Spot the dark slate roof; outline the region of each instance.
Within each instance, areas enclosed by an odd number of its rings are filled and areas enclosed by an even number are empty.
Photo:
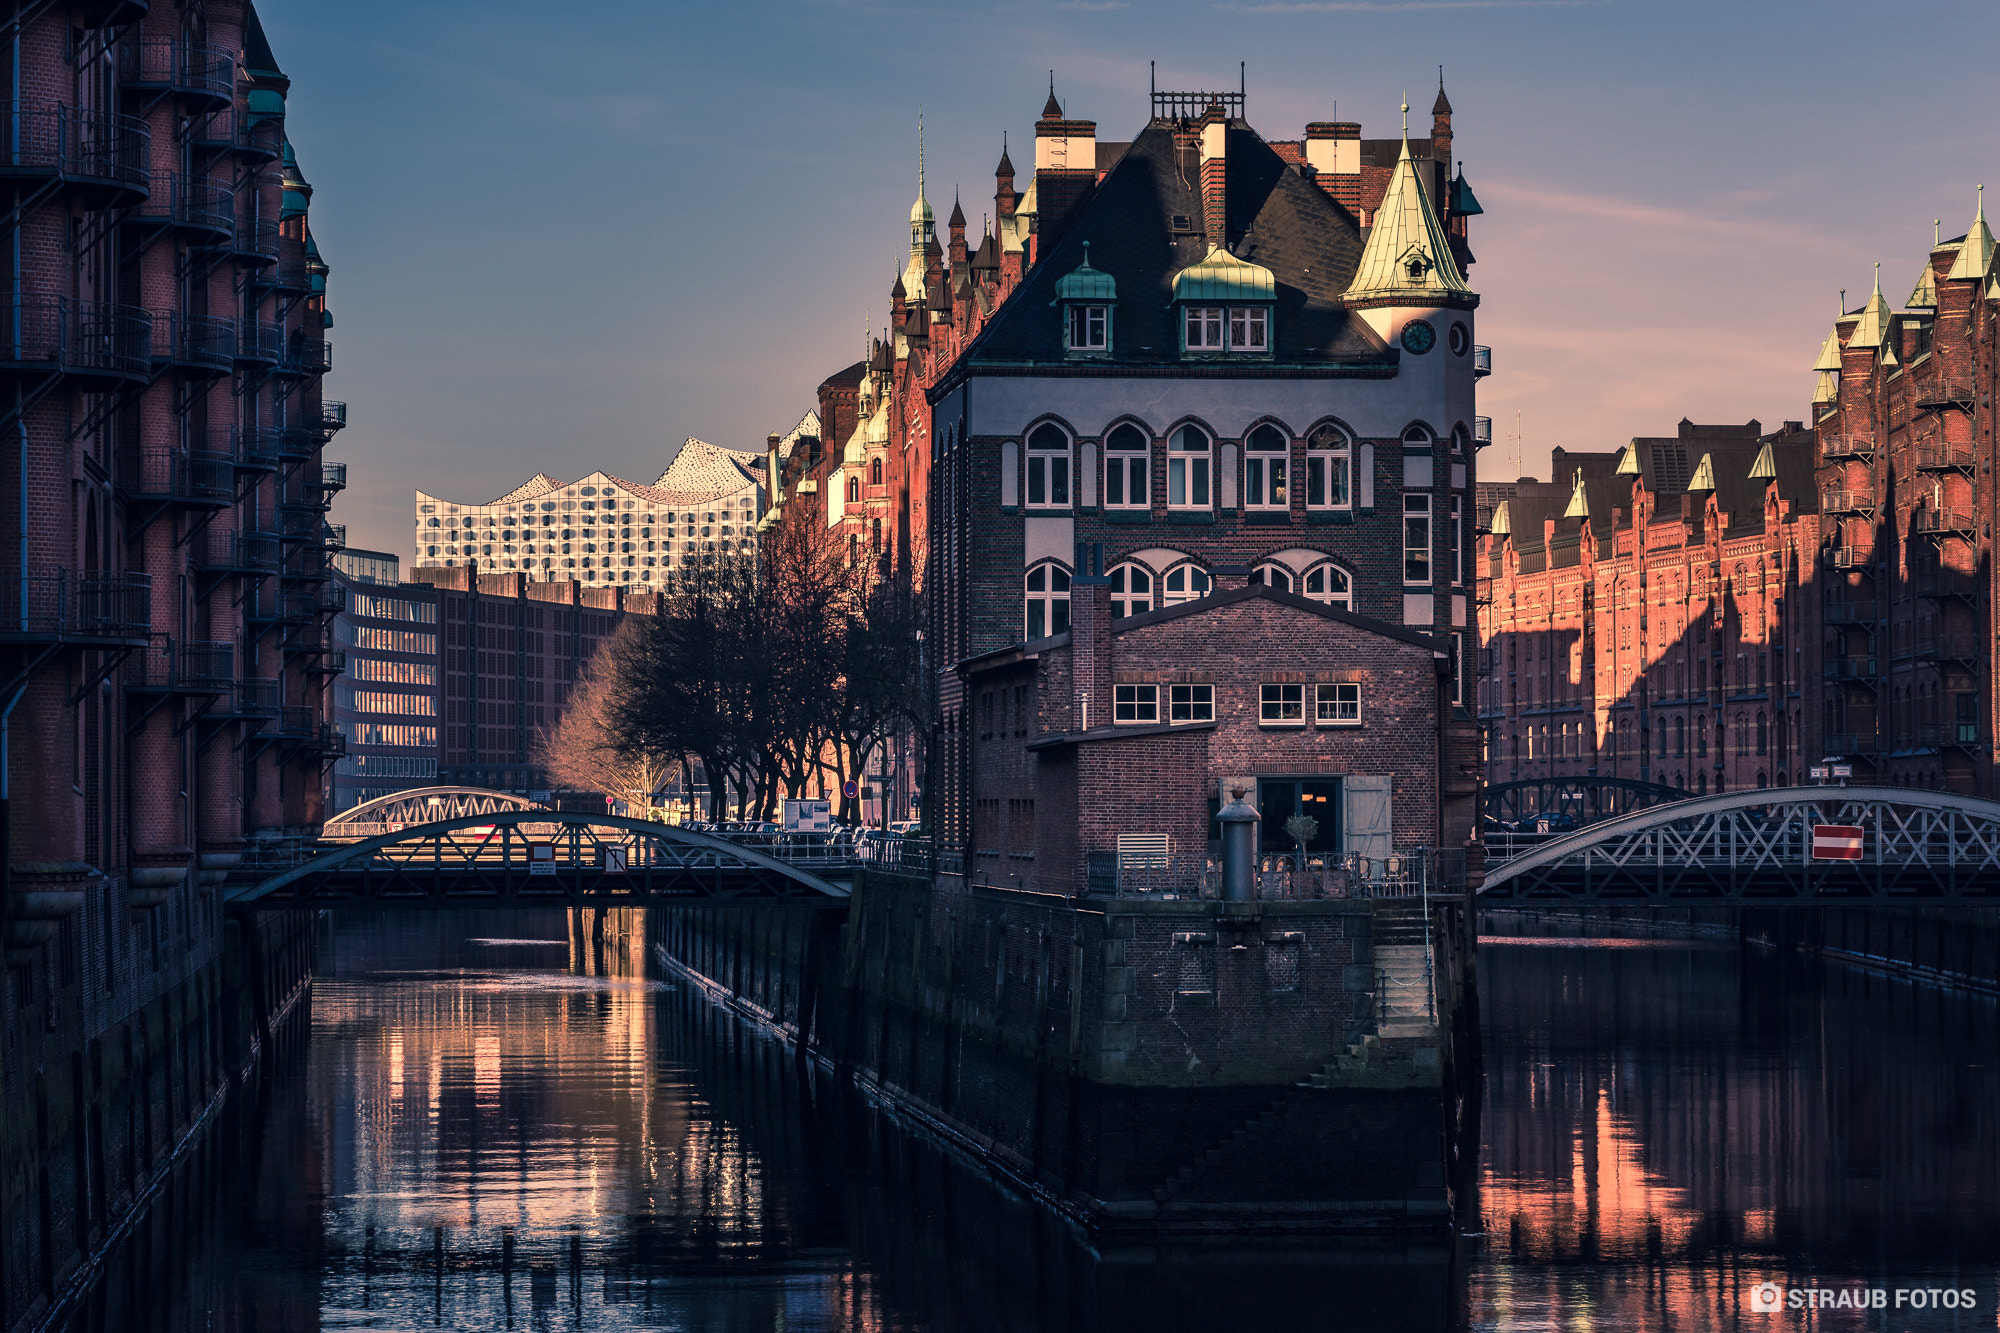
[[[954,201],[954,206],[948,221],[948,227],[955,228],[963,228],[966,224],[966,219],[956,192],[955,190]]]
[[[1003,136],[1003,153],[996,168],[995,177],[1011,177],[1015,174],[1015,170],[1006,147]]]
[[[1656,497],[1673,497],[1685,493],[1687,484],[1702,451],[1698,449],[1691,451],[1687,441],[1676,437],[1633,437],[1630,444],[1637,449],[1641,473],[1647,487]]]
[[[1814,433],[1809,431],[1779,437],[1770,443],[1777,473],[1775,480],[1780,496],[1789,502],[1793,513],[1817,513],[1819,509],[1819,496],[1815,474],[1816,454]]]
[[[995,239],[990,232],[984,236],[973,257],[971,263],[973,268],[985,270],[997,270],[999,266],[999,250]]]
[[[866,361],[858,361],[827,377],[818,388],[840,387],[853,388],[858,386],[866,369]]]
[[[1202,213],[1198,174],[1178,163],[1171,125],[1156,120],[1140,133],[1107,176],[1079,204],[1065,229],[961,359],[960,366],[1062,363],[1061,311],[1053,304],[1056,282],[1082,263],[1087,243],[1092,265],[1115,278],[1119,297],[1114,324],[1114,361],[1142,365],[1181,365],[1172,289],[1174,274],[1204,258],[1209,244],[1201,235],[1175,235],[1172,224],[1176,215],[1199,223]],[[1340,301],[1358,266],[1363,243],[1353,217],[1287,165],[1242,121],[1234,121],[1227,130],[1228,225],[1235,255],[1273,270],[1277,290],[1274,360],[1281,364],[1394,366],[1398,355]]]
[[[1452,108],[1441,84],[1432,109],[1432,115],[1452,115]]]
[[[269,76],[284,77],[262,27],[260,18],[253,5],[248,11],[244,32],[245,54],[245,72],[253,76]]]

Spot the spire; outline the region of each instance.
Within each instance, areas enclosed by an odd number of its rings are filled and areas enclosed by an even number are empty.
[[[1775,480],[1778,475],[1773,447],[1770,443],[1766,442],[1760,449],[1747,475],[1752,479],[1769,481]]]
[[[1634,442],[1626,447],[1615,470],[1615,475],[1626,475],[1639,476],[1643,474],[1637,446]]]
[[[1575,473],[1573,492],[1564,514],[1564,518],[1579,518],[1587,521],[1590,517],[1590,508],[1582,470],[1578,468]]]
[[[1978,205],[1973,223],[1960,247],[1957,258],[1947,275],[1947,280],[1976,280],[1985,278],[1991,268],[1995,249],[1995,240],[1983,214],[1983,184],[1978,189]]]
[[[1841,369],[1840,354],[1842,349],[1837,324],[1829,333],[1813,366],[1812,370],[1822,373],[1837,372]]]
[[[1439,65],[1439,90],[1432,109],[1433,116],[1448,116],[1452,114],[1452,107],[1445,93],[1444,87],[1443,66]]]
[[[1049,96],[1042,113],[1042,119],[1063,119],[1063,110],[1055,95],[1053,83],[1053,71],[1049,70]]]
[[[1875,265],[1875,284],[1871,296],[1860,312],[1860,320],[1847,345],[1848,349],[1878,349],[1887,341],[1890,327],[1891,312],[1880,288],[1879,278],[1880,262]]]
[[[957,190],[955,188],[954,197],[954,206],[947,225],[954,228],[963,228],[966,224],[966,219],[959,199]]]
[[[1006,133],[1003,129],[1003,151],[1002,156],[996,168],[996,177],[1003,177],[1011,179],[1015,175],[1015,170],[1009,155],[1007,145]]]
[[[1492,512],[1488,527],[1489,534],[1498,537],[1511,535],[1511,522],[1510,501],[1502,500],[1497,504]]]
[[[1402,136],[1406,144],[1408,139],[1408,122],[1409,104],[1407,98],[1407,94],[1405,90],[1401,104],[1402,124]]]
[[[1460,272],[1443,227],[1419,179],[1411,156],[1406,123],[1402,149],[1369,235],[1353,281],[1343,298],[1351,302],[1384,298],[1407,298],[1403,304],[1433,305],[1441,298],[1470,296],[1471,292]]]

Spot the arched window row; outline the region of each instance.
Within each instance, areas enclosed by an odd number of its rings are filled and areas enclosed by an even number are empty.
[[[1212,576],[1191,557],[1176,555],[1150,564],[1128,559],[1115,564],[1107,571],[1110,587],[1110,607],[1113,618],[1134,615],[1204,597],[1214,590]],[[1251,583],[1264,584],[1345,610],[1353,609],[1353,581],[1351,573],[1323,556],[1304,562],[1303,569],[1275,560],[1262,561],[1252,570]],[[1033,639],[1064,633],[1070,624],[1070,570],[1058,560],[1043,560],[1031,565],[1024,575],[1024,636]]]

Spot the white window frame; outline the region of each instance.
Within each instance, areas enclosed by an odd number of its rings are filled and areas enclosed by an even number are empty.
[[[1169,692],[1169,719],[1173,724],[1182,725],[1215,721],[1213,683],[1171,684]]]
[[[1104,508],[1114,510],[1149,510],[1151,506],[1150,479],[1151,440],[1142,429],[1128,422],[1120,424],[1105,436],[1105,461]],[[1128,442],[1135,433],[1142,442],[1136,447]]]
[[[1432,496],[1427,492],[1405,492],[1403,499],[1403,536],[1402,541],[1403,587],[1424,587],[1433,585],[1433,527]]]
[[[1072,443],[1067,433],[1053,423],[1044,422],[1029,432],[1023,442],[1027,468],[1023,493],[1025,508],[1037,510],[1066,510],[1072,507]],[[1047,441],[1052,434],[1062,440],[1060,448],[1050,446]]]
[[[1345,610],[1352,611],[1353,579],[1348,571],[1329,562],[1318,565],[1308,570],[1300,582],[1301,594],[1309,599]],[[1311,585],[1317,575],[1322,585],[1321,591],[1313,591]],[[1332,591],[1336,579],[1341,587],[1339,591]]]
[[[1106,351],[1109,345],[1110,311],[1107,305],[1077,302],[1068,304],[1065,313],[1065,332],[1067,349],[1073,351]]]
[[[1110,599],[1113,618],[1146,613],[1157,606],[1158,576],[1145,566],[1134,562],[1126,562],[1113,567],[1107,576],[1111,583]],[[1140,580],[1144,580],[1143,592],[1136,588]]]
[[[1315,688],[1315,720],[1319,727],[1357,727],[1361,725],[1361,685],[1357,682],[1318,683]]]
[[[1227,307],[1190,305],[1184,309],[1182,323],[1184,350],[1192,352],[1221,352],[1227,350],[1226,335],[1228,316]]]
[[[1262,683],[1259,690],[1259,726],[1270,728],[1304,727],[1306,723],[1305,708],[1305,686],[1301,683]]]
[[[1307,440],[1306,502],[1309,511],[1322,512],[1351,509],[1353,504],[1352,467],[1352,443],[1346,433],[1331,425],[1324,425],[1312,431]],[[1320,499],[1313,499],[1316,488]]]
[[[1270,586],[1286,592],[1296,592],[1300,582],[1298,575],[1287,566],[1274,562],[1266,562],[1254,567],[1250,577],[1250,582],[1257,585]]]
[[[1270,307],[1261,305],[1234,307],[1229,308],[1229,351],[1242,353],[1263,353],[1269,350]]]
[[[1267,512],[1288,512],[1290,508],[1289,469],[1291,442],[1289,434],[1273,424],[1261,423],[1246,435],[1244,441],[1244,505],[1246,509]],[[1270,447],[1269,441],[1274,435],[1280,442],[1277,448]]]
[[[1167,462],[1167,494],[1169,509],[1185,512],[1213,512],[1215,496],[1214,440],[1199,426],[1188,424],[1177,428],[1168,439]],[[1183,442],[1198,439],[1203,443],[1200,449],[1186,449]],[[1181,498],[1175,499],[1177,488]]]
[[[1059,634],[1069,629],[1071,572],[1064,566],[1055,561],[1042,561],[1024,572],[1024,639],[1030,641]],[[1053,627],[1059,617],[1060,627]]]
[[[1451,566],[1452,570],[1452,587],[1462,587],[1464,582],[1463,499],[1461,493],[1453,492],[1450,502],[1450,530],[1452,546]]]
[[[1192,563],[1184,563],[1171,569],[1160,579],[1156,604],[1162,607],[1176,605],[1210,595],[1213,590],[1213,582],[1207,571]],[[1178,590],[1174,586],[1177,579],[1182,584]],[[1199,589],[1194,586],[1199,581]]]
[[[1138,725],[1157,724],[1159,720],[1159,688],[1157,684],[1113,684],[1113,722],[1117,725]]]

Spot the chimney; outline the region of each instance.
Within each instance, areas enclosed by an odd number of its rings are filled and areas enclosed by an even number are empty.
[[[1349,211],[1358,215],[1361,177],[1359,148],[1361,128],[1357,122],[1310,122],[1306,128],[1306,154],[1308,162],[1314,169],[1318,186],[1331,198]]]
[[[1452,108],[1443,88],[1441,71],[1439,91],[1433,105],[1433,148],[1431,156],[1435,162],[1439,163],[1444,177],[1450,178],[1452,138]]]
[[[968,252],[966,237],[966,219],[960,203],[955,194],[953,209],[948,222],[949,234],[949,262],[955,272],[967,264]]]
[[[1211,567],[1210,572],[1215,592],[1221,592],[1239,590],[1250,586],[1251,567],[1246,564],[1219,564]]]
[[[1015,171],[1005,141],[1003,132],[1003,153],[996,169],[996,181],[995,204],[997,217],[1008,217],[1013,215],[1019,196],[1014,189]]]
[[[1227,227],[1226,178],[1226,139],[1228,126],[1226,114],[1219,105],[1211,103],[1203,115],[1200,144],[1200,178],[1204,229],[1209,246],[1228,248],[1230,240]]]
[[[1113,721],[1112,694],[1110,580],[1103,573],[1102,544],[1079,544],[1076,551],[1076,573],[1071,582],[1071,635],[1075,725],[1078,731],[1109,724]]]

